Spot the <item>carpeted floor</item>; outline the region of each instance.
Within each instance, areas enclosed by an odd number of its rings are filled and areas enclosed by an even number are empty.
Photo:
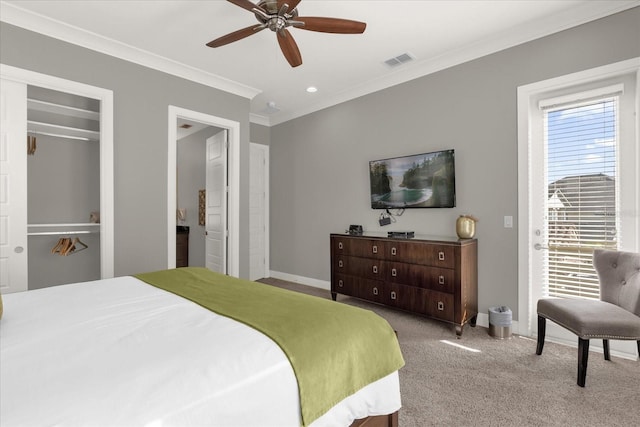
[[[373,310],[386,319],[398,333],[399,341],[407,365],[399,371],[403,407],[400,412],[399,423],[401,427],[449,426],[640,426],[640,362],[613,357],[611,361],[604,361],[602,353],[590,352],[585,389],[576,385],[577,349],[547,342],[541,357],[535,354],[536,343],[532,339],[515,336],[508,340],[498,340],[489,336],[486,328],[465,326],[462,339],[456,339],[454,326],[339,295],[337,301]],[[329,291],[270,278],[261,282],[330,299]]]

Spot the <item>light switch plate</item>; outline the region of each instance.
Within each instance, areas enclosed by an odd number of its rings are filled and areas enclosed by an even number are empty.
[[[511,216],[504,216],[504,228],[513,228],[513,217]]]

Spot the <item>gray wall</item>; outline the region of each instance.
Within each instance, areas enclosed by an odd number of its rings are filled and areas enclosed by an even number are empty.
[[[251,132],[250,140],[251,142],[264,145],[270,145],[270,139],[271,137],[270,132],[270,128],[266,126],[252,123],[250,125],[250,134]]]
[[[455,220],[461,214],[468,213],[479,217],[476,236],[479,241],[479,310],[485,313],[491,305],[509,305],[517,318],[518,297],[517,292],[517,88],[522,85],[635,57],[640,55],[640,7],[466,63],[272,127],[270,144],[271,270],[322,280],[330,280],[329,233],[343,231],[351,224],[362,224],[368,231],[408,230],[431,235],[455,235]],[[395,225],[380,227],[377,222],[379,212],[369,208],[368,161],[376,159],[421,153],[453,147],[456,152],[457,207],[453,209],[408,209]],[[514,216],[514,229],[505,229],[502,223],[505,215]]]
[[[4,23],[0,23],[0,61],[5,64],[109,89],[114,92],[115,234],[115,275],[122,275],[167,268],[167,172],[168,106],[172,105],[240,122],[240,276],[248,277],[249,238],[248,233],[249,99],[234,95],[48,37]]]

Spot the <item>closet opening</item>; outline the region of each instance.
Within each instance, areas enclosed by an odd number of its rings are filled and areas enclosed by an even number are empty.
[[[113,91],[0,63],[0,187],[2,191],[0,198],[0,291],[4,294],[69,283],[111,278],[114,274]]]
[[[27,85],[27,214],[28,256],[28,290],[56,285],[101,279],[100,189],[100,100],[36,86]]]

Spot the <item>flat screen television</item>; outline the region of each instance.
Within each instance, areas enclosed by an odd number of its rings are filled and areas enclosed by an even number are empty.
[[[453,149],[434,152],[372,161],[369,162],[371,207],[375,209],[430,208],[452,208],[456,206],[455,183],[455,155]]]

